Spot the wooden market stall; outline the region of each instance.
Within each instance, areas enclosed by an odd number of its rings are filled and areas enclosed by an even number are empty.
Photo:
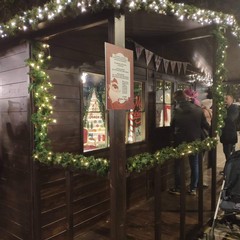
[[[194,85],[189,80],[190,75],[203,71],[205,75],[212,74],[214,68],[215,42],[212,32],[212,26],[205,26],[189,20],[181,21],[174,17],[153,11],[130,11],[126,9],[121,11],[117,8],[104,8],[100,11],[81,14],[59,18],[53,21],[39,22],[36,30],[21,32],[11,37],[4,37],[0,40],[1,118],[1,156],[0,209],[1,213],[0,230],[2,239],[32,239],[36,240],[51,239],[76,239],[96,223],[111,218],[111,240],[126,239],[126,211],[142,201],[153,197],[157,181],[154,168],[142,168],[140,172],[126,172],[125,166],[129,159],[139,154],[149,153],[146,158],[158,150],[170,145],[169,122],[171,115],[171,94],[179,87],[195,87],[202,93],[202,98],[207,98],[206,87],[199,83]],[[134,57],[134,115],[129,111],[107,110],[105,104],[106,89],[105,84],[105,41],[132,50]],[[53,87],[48,90],[55,98],[49,103],[48,95],[44,95],[49,85],[37,85],[39,80],[45,79],[45,75],[28,61],[36,57],[36,41],[50,45],[46,53],[52,56],[45,70]],[[159,171],[161,190],[158,195],[165,191],[172,178],[170,172],[171,164],[165,163]],[[77,169],[75,155],[84,155],[86,159],[93,162],[92,171]],[[47,118],[38,118],[39,109],[44,108],[49,104],[51,105],[52,117],[57,122],[45,122]],[[103,176],[96,174],[101,167],[97,158],[110,160],[110,171]],[[44,145],[46,128],[51,151],[46,154],[40,151],[46,150]],[[216,188],[212,187],[212,206],[216,205],[214,195]],[[55,162],[51,160],[54,153],[59,153],[59,158]],[[39,153],[46,157],[41,162],[37,161]],[[72,165],[66,161],[70,156]],[[213,151],[213,164],[216,159]],[[37,105],[40,98],[42,105]],[[35,74],[29,74],[34,69]],[[213,171],[213,185],[215,180]],[[41,49],[37,54],[42,54]]]

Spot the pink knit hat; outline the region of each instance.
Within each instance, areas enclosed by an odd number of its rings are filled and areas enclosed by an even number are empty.
[[[194,103],[195,104],[199,106],[201,106],[201,104],[199,100],[197,99],[198,95],[198,92],[193,90],[194,89],[188,88],[184,90],[185,95],[193,101]]]

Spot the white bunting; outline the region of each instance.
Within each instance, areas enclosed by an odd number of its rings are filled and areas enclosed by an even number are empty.
[[[166,59],[163,59],[164,67],[164,68],[166,74],[168,69],[169,63],[170,61]]]
[[[138,60],[139,59],[144,48],[140,45],[137,43],[135,43],[135,48],[137,59]]]
[[[170,61],[172,73],[176,72],[175,71],[176,63],[176,61]]]
[[[150,62],[153,56],[153,52],[150,51],[146,49],[145,50],[146,59],[147,67]]]
[[[178,71],[178,75],[180,75],[182,67],[182,62],[179,62],[178,60],[177,65]]]
[[[162,60],[162,57],[161,57],[157,55],[155,55],[155,62],[156,70],[157,72],[159,68]]]
[[[185,76],[186,72],[188,63],[186,62],[183,63],[184,74]]]
[[[145,51],[146,62],[147,66],[148,66],[153,56],[155,56],[154,61],[156,69],[156,71],[158,71],[162,62],[163,62],[163,65],[165,73],[168,73],[169,63],[173,74],[174,74],[177,66],[177,71],[178,75],[180,75],[183,68],[183,73],[186,74],[188,62],[184,62],[171,60],[165,59],[164,58],[154,54],[154,53],[149,50],[146,49],[138,43],[135,42],[134,41],[137,60],[139,59],[144,49]]]

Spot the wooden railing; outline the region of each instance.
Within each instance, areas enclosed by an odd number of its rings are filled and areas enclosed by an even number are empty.
[[[186,231],[186,212],[187,214],[186,205],[186,173],[186,158],[179,161],[181,161],[180,167],[181,183],[180,189],[181,193],[179,199],[180,209],[179,213],[180,217],[179,232],[179,239],[184,240],[189,238]],[[162,217],[162,210],[161,183],[162,185],[161,179],[160,168],[162,167],[157,167],[155,170],[154,201],[155,202],[154,206],[155,228],[155,236],[154,240],[161,240],[162,231],[161,227]],[[198,196],[197,194],[198,202],[198,207],[197,211],[198,217],[198,223],[197,230],[201,230],[206,223],[207,225],[206,218],[204,221],[204,203],[203,176],[203,161],[202,158],[199,162],[199,179]],[[211,159],[211,177],[210,186],[211,190],[210,203],[211,201],[210,212],[214,212],[216,205],[216,190],[217,192],[216,183],[217,185],[216,176],[216,150],[212,150],[208,153]]]

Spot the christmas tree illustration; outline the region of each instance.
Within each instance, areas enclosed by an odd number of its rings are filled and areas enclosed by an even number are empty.
[[[106,130],[104,121],[100,106],[100,102],[97,96],[95,87],[92,91],[92,94],[90,94],[89,102],[88,107],[86,110],[85,117],[84,139],[84,147],[87,151],[88,149],[89,148],[93,149],[96,148],[100,148],[106,146]]]

